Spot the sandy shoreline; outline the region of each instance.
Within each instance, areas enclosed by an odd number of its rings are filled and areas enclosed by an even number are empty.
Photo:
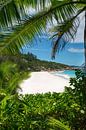
[[[23,90],[18,92],[22,94],[33,94],[40,93],[55,92],[63,92],[64,90],[64,86],[69,86],[69,78],[65,78],[63,75],[63,77],[58,75],[59,76],[56,76],[48,72],[32,72],[31,75],[31,77],[25,80],[20,84],[20,88]]]

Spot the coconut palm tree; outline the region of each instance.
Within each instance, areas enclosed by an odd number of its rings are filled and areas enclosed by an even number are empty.
[[[85,16],[86,19],[86,14],[85,9],[86,11],[86,1],[84,0],[70,0],[72,1],[66,0],[61,0],[63,1],[55,0],[11,0],[1,0],[0,3],[0,52],[1,54],[6,53],[11,53],[15,54],[20,52],[20,48],[28,43],[28,42],[31,43],[32,39],[36,37],[35,36],[40,35],[40,32],[44,31],[47,25],[47,23],[52,23],[53,31],[54,29],[54,34],[52,37],[52,39],[54,39],[52,51],[52,57],[54,58],[57,51],[58,50],[63,49],[68,42],[72,39],[74,39],[78,28],[80,23],[79,19],[79,15],[83,12],[85,12]],[[86,65],[86,20],[85,21],[84,39],[85,57],[85,67]],[[31,9],[31,5],[36,11],[36,13],[31,15],[27,12],[29,12],[29,6]],[[55,21],[57,22],[52,22]]]

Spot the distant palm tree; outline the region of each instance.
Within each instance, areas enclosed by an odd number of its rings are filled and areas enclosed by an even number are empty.
[[[23,0],[25,1],[19,0],[4,0],[0,1],[0,52],[3,53],[10,53],[8,52],[15,54],[20,52],[20,48],[23,48],[21,47],[29,42],[30,44],[32,40],[35,36],[40,35],[40,32],[44,30],[49,22],[51,23],[52,21],[52,25],[55,26],[53,30],[54,30],[54,34],[52,38],[55,40],[52,51],[52,56],[54,59],[56,51],[62,49],[72,38],[73,40],[75,36],[80,23],[79,18],[78,16],[83,12],[85,12],[85,20],[86,18],[86,0],[60,0],[62,1],[54,0]],[[85,21],[84,39],[85,59],[85,72],[86,70],[86,19]],[[32,15],[27,14],[29,7],[31,7],[31,6],[36,9],[36,13]],[[57,24],[54,24],[54,22],[56,19]]]

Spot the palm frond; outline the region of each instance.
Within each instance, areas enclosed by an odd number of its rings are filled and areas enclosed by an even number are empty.
[[[69,130],[71,129],[67,126],[63,124],[63,123],[56,119],[52,117],[50,119],[49,117],[48,124],[51,128],[54,128],[54,130],[56,129],[65,130]]]
[[[25,16],[24,10],[24,6],[23,6],[21,2],[21,4],[16,2],[12,0],[8,0],[7,2],[7,0],[3,0],[3,3],[0,3],[0,27],[1,29],[6,28],[10,26],[13,26],[15,24],[13,23],[19,22],[22,18],[23,17]]]
[[[40,30],[46,26],[46,19],[45,21],[41,18],[40,22],[39,20],[38,20],[40,16],[39,14],[37,17],[34,17],[29,20],[26,20],[21,26],[17,26],[17,27],[13,29],[16,31],[12,32],[9,32],[7,36],[2,40],[4,41],[1,41],[0,47],[1,45],[0,51],[4,51],[2,50],[6,51],[5,50],[13,53],[14,55],[17,51],[18,53],[20,52],[20,48],[22,48],[22,46],[29,42],[30,43],[33,38],[36,38],[34,37],[38,34],[36,33],[41,33],[39,32],[43,30]],[[37,19],[36,23],[35,20],[35,19]]]
[[[27,8],[28,6],[28,5],[36,9],[37,10],[41,10],[48,6],[50,6],[51,2],[51,0],[24,0],[24,4]],[[22,1],[23,0],[21,0],[21,1]]]
[[[76,36],[77,30],[79,26],[79,22],[80,23],[78,18],[76,18],[76,19],[72,21],[73,20],[66,21],[66,22],[62,24],[57,26],[57,27],[54,28],[58,30],[56,32],[52,37],[53,42],[52,53],[52,58],[55,58],[55,53],[56,55],[57,49],[59,51],[63,49],[69,41],[74,40],[75,36]]]
[[[48,4],[49,0],[48,1],[46,0],[1,0],[0,3],[0,28],[2,29],[10,26],[14,26],[14,24],[17,24],[27,17],[28,17],[29,14],[25,11],[30,9],[28,8],[31,7],[31,6],[37,10],[40,10],[45,8],[47,2]]]
[[[29,18],[25,19],[24,20],[20,25],[16,25],[15,27],[11,28],[8,30],[7,31],[5,35],[3,41],[1,37],[0,42],[0,52],[4,50],[6,52],[11,52],[15,54],[16,52],[18,53],[20,52],[20,48],[22,48],[22,46],[29,42],[29,44],[34,37],[38,34],[39,35],[41,30],[42,32],[45,27],[46,29],[46,24],[53,21],[53,18],[55,18],[57,22],[57,26],[58,24],[62,25],[58,28],[63,28],[65,24],[70,23],[72,23],[69,25],[72,25],[76,23],[77,22],[73,20],[73,22],[69,22],[68,20],[73,18],[74,16],[75,18],[77,8],[76,8],[75,4],[71,4],[71,2],[67,1],[69,2],[61,1],[57,1],[55,5],[52,5],[48,7],[44,10],[42,11],[44,12],[40,12]],[[61,39],[63,35],[60,35],[59,39]],[[72,38],[71,32],[70,35]],[[67,34],[67,30],[66,28],[66,32]],[[20,0],[18,0],[19,3]],[[76,31],[77,30],[73,31],[76,32]],[[68,37],[68,35],[65,36]],[[37,0],[36,3],[37,5]],[[65,28],[64,31],[65,33]],[[69,34],[69,31],[68,32]]]
[[[26,14],[25,15],[25,10],[32,6],[34,8],[38,10],[42,10],[43,9],[44,11],[45,7],[48,8],[51,6],[56,5],[60,6],[58,7],[62,6],[64,7],[66,5],[73,5],[71,6],[78,4],[78,5],[82,4],[80,5],[85,6],[86,3],[85,0],[75,1],[62,1],[56,0],[58,1],[52,0],[1,0],[0,3],[0,13],[1,21],[0,19],[1,25],[2,26],[4,25],[5,26],[13,23],[17,21],[15,20],[19,21],[23,18],[25,18]]]
[[[53,28],[54,31],[54,35],[52,36],[53,40],[52,57],[53,58],[55,58],[55,55],[57,51],[58,49],[58,51],[63,49],[69,41],[74,40],[75,36],[76,36],[77,30],[79,26],[80,23],[78,15],[82,13],[86,8],[85,6],[83,9],[79,10],[76,14],[76,15],[71,18],[67,20],[63,20],[65,21],[63,22],[60,24],[59,24]]]
[[[20,51],[20,48],[22,48],[22,46],[29,42],[31,42],[31,41],[38,33],[38,36],[41,30],[42,32],[45,27],[46,29],[46,24],[50,21],[52,21],[52,19],[55,15],[58,24],[60,21],[60,23],[70,17],[72,17],[73,14],[75,14],[75,6],[73,5],[74,6],[69,5],[65,7],[63,5],[63,1],[61,6],[61,3],[54,6],[45,10],[46,11],[40,12],[36,15],[31,18],[28,19],[23,22],[20,26],[16,26],[14,29],[9,32],[8,33],[6,37],[2,40],[0,44],[1,48],[0,51],[4,51],[3,50],[11,52],[15,54],[15,53]],[[65,15],[65,13],[66,13],[69,12],[68,15]]]

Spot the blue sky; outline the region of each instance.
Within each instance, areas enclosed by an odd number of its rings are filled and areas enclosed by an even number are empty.
[[[36,55],[37,57],[38,58],[44,60],[52,61],[66,64],[70,65],[74,65],[79,66],[83,64],[84,62],[84,51],[83,47],[84,31],[84,14],[82,14],[81,21],[80,19],[81,23],[80,26],[77,32],[77,34],[75,39],[76,40],[66,46],[64,50],[59,53],[56,54],[56,56],[55,60],[52,60],[51,57],[52,42],[51,41],[47,35],[43,35],[38,39],[35,41],[32,42],[34,43],[30,46],[29,44],[28,46],[23,48],[23,53],[27,53],[30,52]]]
[[[23,52],[26,53],[30,52],[36,55],[37,57],[38,58],[44,60],[53,61],[66,64],[71,65],[82,65],[84,61],[84,56],[83,43],[77,43],[73,42],[75,43],[70,43],[66,46],[64,50],[59,52],[59,53],[56,54],[56,56],[55,60],[53,60],[51,59],[51,55],[52,45],[51,40],[49,40],[47,36],[43,36],[38,39],[36,40],[38,41],[33,41],[33,44],[30,46],[29,44],[28,46],[23,48]]]

